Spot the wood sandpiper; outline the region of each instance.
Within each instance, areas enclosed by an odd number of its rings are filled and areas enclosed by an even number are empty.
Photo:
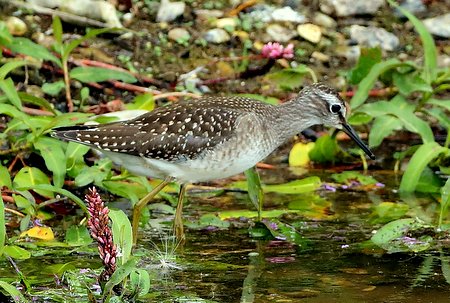
[[[133,212],[133,235],[136,242],[139,219],[142,209],[155,195],[171,181],[176,181],[181,184],[174,224],[175,235],[179,238],[184,238],[183,224],[181,214],[187,184],[226,178],[247,170],[263,159],[290,138],[309,127],[321,124],[340,129],[347,133],[370,158],[374,159],[374,155],[358,136],[346,120],[348,106],[335,91],[322,84],[314,84],[304,88],[295,98],[277,106],[242,97],[228,97],[206,96],[189,102],[172,104],[152,111],[131,120],[100,125],[89,125],[62,127],[53,130],[52,135],[60,139],[84,144],[100,151],[117,164],[123,166],[133,173],[164,180],[135,205]]]

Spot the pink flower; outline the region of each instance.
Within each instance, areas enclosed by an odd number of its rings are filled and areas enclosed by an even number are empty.
[[[279,59],[281,58],[290,59],[294,57],[293,48],[293,44],[289,44],[285,47],[280,44],[281,43],[275,42],[270,42],[266,44],[265,44],[262,49],[261,54],[263,57],[271,59]]]

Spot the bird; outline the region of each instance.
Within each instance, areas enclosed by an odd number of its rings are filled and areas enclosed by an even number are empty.
[[[81,125],[53,128],[51,135],[65,141],[72,141],[89,146],[99,151],[116,163],[134,174],[164,180],[136,204],[133,210],[133,241],[136,241],[140,215],[142,210],[153,197],[169,183],[174,181],[180,183],[180,189],[174,223],[174,232],[178,239],[184,240],[184,232],[181,214],[187,185],[230,177],[253,167],[293,136],[314,125],[323,125],[343,130],[371,159],[375,159],[374,154],[363,142],[346,120],[350,107],[335,90],[322,83],[316,83],[304,87],[294,98],[278,105],[273,105],[245,97],[237,96],[204,96],[198,99],[163,106],[130,120],[97,125]]]

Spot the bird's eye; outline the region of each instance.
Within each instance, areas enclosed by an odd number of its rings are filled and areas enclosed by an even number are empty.
[[[330,110],[332,113],[336,113],[335,114],[340,112],[341,110],[341,105],[337,104],[333,104],[330,106]]]

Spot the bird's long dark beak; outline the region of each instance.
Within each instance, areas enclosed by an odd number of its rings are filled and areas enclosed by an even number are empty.
[[[343,131],[353,140],[354,140],[359,147],[373,160],[375,159],[375,155],[372,152],[364,143],[359,137],[353,128],[345,121],[343,123],[342,121]]]

